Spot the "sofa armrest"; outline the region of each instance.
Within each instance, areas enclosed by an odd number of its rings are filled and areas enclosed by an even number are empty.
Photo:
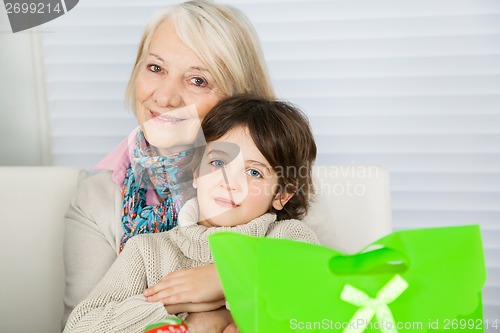
[[[85,176],[85,172],[75,168],[63,167],[0,167],[0,199],[1,225],[3,237],[0,243],[0,263],[2,270],[0,277],[1,302],[0,311],[2,318],[0,325],[0,332],[59,332],[61,328],[61,319],[63,311],[64,279],[63,252],[64,216],[80,180]]]

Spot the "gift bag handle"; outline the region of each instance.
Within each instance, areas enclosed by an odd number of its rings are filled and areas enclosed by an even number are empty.
[[[377,249],[352,255],[343,255],[332,257],[329,262],[329,268],[332,273],[338,275],[363,275],[386,274],[393,274],[405,272],[409,267],[409,260],[405,255],[398,251],[393,249],[383,247]]]

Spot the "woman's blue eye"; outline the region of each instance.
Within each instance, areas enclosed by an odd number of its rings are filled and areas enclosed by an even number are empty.
[[[151,72],[156,72],[154,73],[160,72],[162,68],[159,66],[155,64],[152,64],[148,65],[148,67]]]
[[[252,177],[262,177],[261,173],[258,171],[254,169],[249,169],[248,171],[247,169],[247,174]]]
[[[220,160],[214,160],[210,162],[211,165],[218,168],[223,168],[225,165],[224,161]]]

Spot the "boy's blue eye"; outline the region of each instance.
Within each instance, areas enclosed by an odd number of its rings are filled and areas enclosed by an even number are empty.
[[[210,162],[211,165],[218,168],[223,168],[225,166],[225,162],[221,160],[214,160]]]
[[[248,175],[252,177],[262,177],[261,173],[258,171],[254,169],[249,169],[247,172]]]

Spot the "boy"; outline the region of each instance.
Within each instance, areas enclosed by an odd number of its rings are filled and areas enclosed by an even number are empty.
[[[310,228],[298,220],[307,212],[309,199],[312,189],[311,169],[316,155],[316,146],[307,119],[302,112],[287,103],[262,99],[249,96],[235,96],[220,103],[203,119],[202,128],[208,145],[194,174],[193,186],[197,189],[197,196],[186,203],[179,214],[179,226],[167,232],[137,236],[132,238],[104,278],[88,297],[75,308],[66,325],[65,332],[142,332],[147,325],[175,315],[168,312],[168,306],[160,302],[149,303],[143,295],[144,289],[154,285],[169,273],[179,270],[213,263],[207,237],[215,232],[228,231],[259,237],[285,238],[314,243],[318,243],[317,237]],[[186,313],[180,313],[178,317],[185,318]]]

